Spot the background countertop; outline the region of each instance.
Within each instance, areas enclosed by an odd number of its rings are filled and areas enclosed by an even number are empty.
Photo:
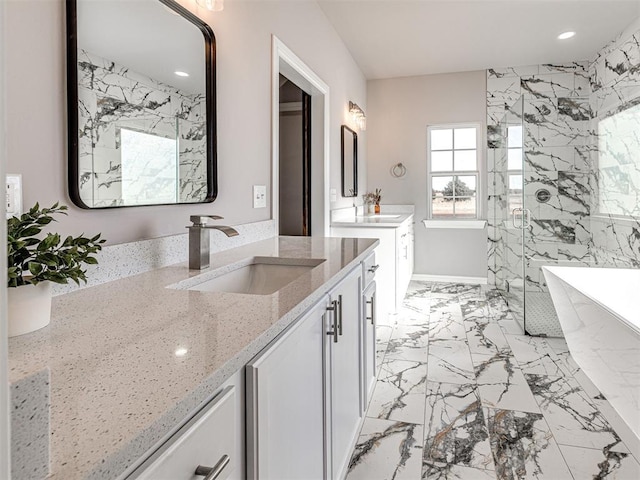
[[[276,237],[212,255],[210,269],[192,272],[182,263],[55,297],[53,301],[51,325],[39,331],[9,340],[9,365],[12,390],[20,386],[19,396],[12,393],[14,419],[20,419],[19,427],[38,431],[16,432],[15,440],[37,437],[49,448],[51,478],[69,480],[79,478],[116,478],[166,434],[183,422],[223,383],[336,284],[377,245],[378,240],[364,239],[309,237]],[[272,295],[251,295],[169,289],[165,287],[255,255],[297,258],[323,258],[327,260]],[[41,398],[48,415],[30,415],[14,403],[20,398]],[[187,350],[181,357],[175,354],[179,349]]]
[[[409,218],[413,216],[413,213],[398,213],[394,214],[390,213],[385,213],[380,215],[372,214],[361,216],[352,215],[350,216],[343,216],[338,219],[334,219],[331,223],[331,228],[348,227],[373,227],[396,228]]]

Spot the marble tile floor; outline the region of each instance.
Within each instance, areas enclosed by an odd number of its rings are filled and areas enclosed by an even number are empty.
[[[640,443],[596,388],[574,362],[563,339],[524,336],[498,293],[485,286],[412,281],[396,326],[377,326],[377,381],[349,468],[347,480],[407,479],[516,480],[525,479],[572,480],[603,479],[640,480]]]

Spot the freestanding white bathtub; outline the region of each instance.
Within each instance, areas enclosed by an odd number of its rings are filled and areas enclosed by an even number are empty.
[[[589,268],[585,267],[542,267],[561,326],[572,357],[630,427],[636,436],[640,439],[640,269]]]

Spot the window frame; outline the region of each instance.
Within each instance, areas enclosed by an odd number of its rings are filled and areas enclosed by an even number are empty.
[[[468,123],[444,124],[435,124],[427,126],[427,153],[426,157],[427,161],[427,220],[440,220],[448,222],[455,221],[461,222],[468,221],[475,221],[485,219],[484,198],[484,187],[486,172],[482,147],[484,139],[482,123],[472,122]],[[455,164],[452,165],[452,170],[433,172],[431,167],[432,163],[431,157],[432,153],[431,144],[431,132],[435,130],[443,130],[450,129],[454,130],[466,128],[476,128],[476,170],[471,170],[457,171],[453,170]],[[455,215],[455,194],[454,197],[454,214],[451,216],[433,216],[432,182],[433,177],[453,177],[455,183],[455,177],[461,177],[463,176],[475,176],[476,180],[476,188],[475,209],[476,213],[474,217],[463,217]],[[473,149],[455,149],[453,144],[450,152],[461,151],[469,151]],[[448,150],[434,150],[437,151],[450,151]]]

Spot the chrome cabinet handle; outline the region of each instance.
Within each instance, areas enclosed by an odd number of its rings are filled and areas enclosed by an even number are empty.
[[[370,300],[365,301],[367,304],[371,305],[371,315],[370,317],[366,317],[366,319],[371,321],[371,325],[375,325],[375,295],[373,295]]]
[[[375,273],[376,271],[379,267],[379,265],[377,264],[372,266],[367,270],[371,273]]]
[[[195,471],[195,475],[205,476],[204,480],[213,480],[217,479],[224,469],[230,462],[230,457],[226,454],[222,456],[222,457],[214,467],[209,467],[198,465]]]
[[[341,337],[343,333],[343,321],[342,300],[342,295],[339,295],[337,304],[338,306],[338,332]]]
[[[338,343],[338,335],[337,312],[337,300],[336,302],[335,300],[331,302],[331,306],[327,307],[326,306],[326,311],[333,312],[333,329],[325,334],[334,336],[333,337],[334,343]]]

